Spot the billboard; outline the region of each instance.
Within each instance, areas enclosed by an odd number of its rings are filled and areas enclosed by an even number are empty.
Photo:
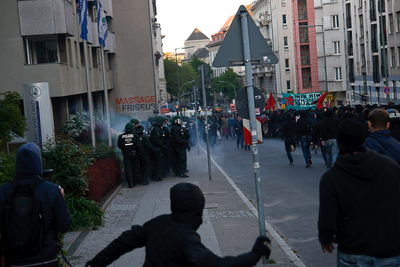
[[[282,104],[284,104],[287,110],[288,109],[292,109],[296,110],[305,109],[315,109],[317,106],[317,104],[311,104],[316,101],[323,94],[320,92],[314,92],[316,93],[296,94],[292,94],[282,93]]]
[[[26,134],[27,140],[29,142],[34,142],[40,147],[43,145],[47,138],[53,138],[53,128],[51,106],[49,90],[49,86],[47,82],[43,82],[39,83],[22,84],[22,90],[24,106],[24,112],[27,119],[27,126],[28,130]]]

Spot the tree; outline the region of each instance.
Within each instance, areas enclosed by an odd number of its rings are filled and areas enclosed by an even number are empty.
[[[224,95],[228,97],[231,102],[236,97],[235,93],[235,89],[237,94],[240,88],[240,85],[237,78],[240,76],[236,73],[232,71],[234,70],[230,68],[227,68],[227,69],[224,73],[219,76],[214,78],[212,82],[212,86],[215,92],[222,92]],[[232,88],[232,84],[233,86],[235,88]],[[224,82],[219,82],[222,81]]]
[[[4,140],[5,141],[9,142],[15,137],[23,137],[27,131],[26,124],[26,118],[22,115],[20,107],[20,103],[21,95],[17,92],[7,91],[4,93],[0,93],[0,96],[3,96],[3,99],[0,99],[0,142]]]
[[[177,64],[175,59],[168,57],[164,59],[164,63],[165,75],[167,83],[167,92],[173,96],[178,97],[179,90],[178,86],[177,75]],[[186,83],[192,80],[197,81],[198,77],[196,70],[193,69],[191,65],[187,63],[182,63],[184,64],[178,65],[179,73],[179,85],[181,86]],[[188,91],[186,85],[182,90],[181,94],[186,91]]]

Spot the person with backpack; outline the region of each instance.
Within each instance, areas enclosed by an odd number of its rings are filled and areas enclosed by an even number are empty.
[[[299,121],[297,121],[296,132],[297,130],[297,135],[298,137],[299,135],[301,144],[303,156],[306,162],[305,168],[306,167],[307,168],[312,165],[310,149],[310,145],[312,138],[312,123],[311,119],[307,116],[306,111],[302,110],[301,109]]]
[[[40,148],[34,143],[30,142],[21,146],[18,150],[16,158],[16,176],[14,180],[0,187],[1,228],[1,250],[5,255],[6,266],[27,266],[58,267],[57,253],[61,250],[58,241],[58,232],[66,233],[70,227],[71,219],[62,193],[58,185],[42,179],[43,172]]]

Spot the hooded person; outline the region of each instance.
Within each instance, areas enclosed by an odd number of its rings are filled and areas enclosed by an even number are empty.
[[[400,233],[399,229],[400,221],[400,167],[390,158],[363,147],[365,139],[365,129],[361,123],[352,119],[345,119],[338,126],[336,138],[339,149],[339,154],[333,166],[323,174],[320,182],[319,197],[320,201],[318,226],[319,238],[323,252],[333,253],[334,243],[338,244],[338,266],[397,266],[400,261]]]
[[[288,113],[285,114],[285,121],[277,131],[277,132],[281,132],[284,135],[285,139],[285,148],[289,162],[290,165],[294,165],[294,161],[291,152],[294,152],[296,147],[296,123],[292,118],[292,114],[288,112]]]
[[[161,215],[148,221],[143,226],[135,225],[129,230],[124,232],[91,260],[87,262],[86,267],[104,267],[110,264],[124,254],[138,248],[145,246],[146,255],[143,267],[176,267],[199,266],[205,267],[210,266],[234,266],[241,267],[254,266],[264,254],[268,259],[271,250],[263,242],[270,242],[267,237],[258,237],[253,248],[250,252],[242,254],[236,257],[228,256],[224,257],[220,257],[216,255],[204,246],[201,242],[200,237],[196,231],[202,223],[202,216],[205,205],[205,198],[199,187],[190,183],[180,183],[175,185],[170,189],[171,209],[172,213]]]
[[[10,242],[13,231],[7,228],[8,223],[2,223],[1,228],[1,248],[5,253],[6,266],[35,266],[58,267],[57,255],[59,251],[58,236],[58,232],[65,233],[69,230],[71,219],[62,193],[58,185],[42,179],[43,173],[41,154],[39,147],[34,143],[30,142],[21,146],[18,150],[16,158],[16,176],[14,180],[0,187],[0,207],[2,212],[7,204],[12,208],[11,200],[14,204],[18,199],[12,199],[13,192],[16,192],[18,186],[25,187],[29,185],[32,188],[40,203],[40,212],[42,220],[41,225],[43,233],[42,240],[37,251],[29,256],[25,256],[23,251],[19,251],[11,247]],[[29,221],[21,231],[26,231],[30,225],[38,226],[33,221]],[[29,235],[29,232],[24,232],[25,236]]]
[[[125,178],[128,184],[129,189],[133,187],[138,183],[137,179],[134,175],[134,169],[133,171],[134,161],[134,157],[136,153],[136,144],[134,140],[135,135],[134,130],[134,124],[130,122],[125,125],[124,134],[119,135],[117,143],[118,146],[121,150],[124,158],[124,162]]]

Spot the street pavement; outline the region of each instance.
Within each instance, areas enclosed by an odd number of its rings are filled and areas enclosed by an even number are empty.
[[[236,141],[223,139],[211,148],[211,181],[209,177],[207,159],[204,149],[195,147],[188,153],[189,178],[166,177],[163,182],[152,182],[147,186],[139,186],[132,188],[121,186],[103,207],[105,211],[105,224],[97,230],[68,232],[64,239],[64,249],[69,253],[68,258],[73,266],[82,266],[115,238],[135,224],[141,224],[161,214],[170,213],[169,189],[178,182],[190,182],[199,186],[205,195],[206,205],[203,218],[204,222],[198,231],[204,244],[216,254],[221,256],[236,255],[250,251],[259,232],[259,227],[257,215],[252,153],[236,146]],[[322,254],[317,238],[318,190],[319,179],[325,170],[320,154],[313,157],[313,166],[306,169],[300,148],[294,153],[295,165],[289,166],[282,140],[278,139],[267,139],[258,148],[260,158],[264,208],[266,219],[267,236],[272,240],[272,253],[270,258],[277,266],[336,266],[334,254]],[[125,255],[109,266],[142,266],[144,261],[144,248],[140,248]],[[264,266],[261,261],[255,266]]]

